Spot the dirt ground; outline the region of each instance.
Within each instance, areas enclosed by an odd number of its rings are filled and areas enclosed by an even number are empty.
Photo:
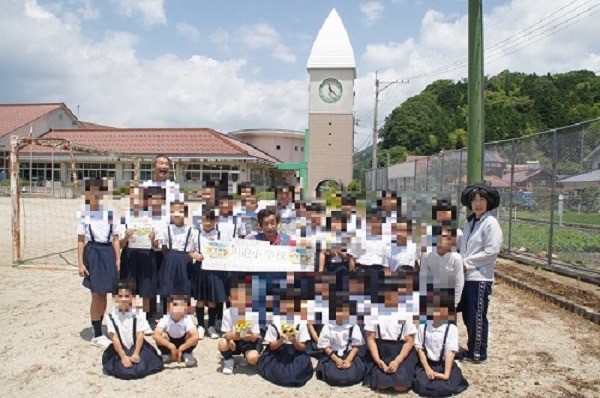
[[[203,339],[195,352],[200,367],[191,369],[170,369],[137,381],[121,381],[102,374],[101,350],[90,345],[91,330],[88,316],[89,294],[74,271],[57,271],[13,268],[8,266],[0,266],[0,348],[2,363],[0,370],[0,396],[111,396],[137,395],[162,396],[175,393],[181,396],[221,397],[252,393],[257,396],[282,396],[290,394],[297,396],[331,396],[347,393],[369,396],[378,395],[364,387],[332,388],[314,378],[303,388],[291,390],[275,386],[265,381],[252,368],[236,368],[234,375],[226,376],[220,373],[221,363],[215,340]],[[489,361],[484,365],[462,364],[462,369],[470,385],[463,397],[497,396],[548,397],[591,397],[600,395],[600,327],[575,315],[500,282],[494,284],[490,310],[491,328]],[[465,332],[461,322],[461,340],[464,346]]]
[[[368,396],[380,395],[362,387],[332,388],[314,378],[302,389],[285,389],[266,382],[252,368],[236,368],[234,376],[225,376],[220,372],[222,364],[214,340],[204,339],[195,352],[200,367],[193,369],[169,369],[143,380],[126,382],[102,375],[101,350],[90,345],[91,332],[88,313],[90,294],[81,285],[81,280],[68,265],[74,258],[45,257],[39,260],[46,264],[62,265],[63,270],[17,269],[11,267],[10,202],[8,198],[0,198],[0,338],[0,396],[106,396],[143,395],[156,396],[176,393],[181,396],[219,397],[245,394],[279,396],[331,396],[347,393]],[[518,397],[600,397],[600,326],[497,280],[494,285],[490,308],[490,360],[484,365],[462,364],[463,373],[471,385],[463,397],[497,396]],[[600,288],[558,275],[509,262],[500,261],[498,270],[529,285],[553,294],[558,294],[600,313]],[[25,244],[26,249],[36,253],[47,253],[48,247],[57,248],[63,244],[65,231],[74,231],[74,201],[50,201],[44,206],[29,204],[25,228],[44,232],[43,239],[29,239]],[[463,325],[459,322],[461,342],[465,346],[466,334]],[[48,211],[56,215],[50,222],[38,222],[47,219]]]

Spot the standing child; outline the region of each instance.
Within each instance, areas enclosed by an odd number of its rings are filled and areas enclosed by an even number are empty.
[[[340,211],[332,211],[329,217],[326,218],[325,232],[317,238],[321,240],[319,256],[319,272],[328,272],[353,271],[355,267],[354,258],[348,253],[349,239],[346,229],[346,220]]]
[[[402,216],[397,222],[393,222],[391,226],[391,231],[393,239],[390,250],[386,254],[386,265],[393,271],[412,271],[418,268],[418,262],[420,258],[420,253],[421,249],[417,244],[412,241],[412,221]]]
[[[158,279],[159,284],[158,293],[163,301],[164,309],[166,309],[166,299],[172,295],[189,295],[191,292],[191,276],[194,265],[192,260],[202,261],[202,257],[198,250],[198,231],[191,226],[183,224],[188,214],[188,208],[186,204],[177,201],[170,204],[170,208],[171,224],[167,227],[165,235],[161,239],[163,246],[164,259],[159,272]],[[158,248],[158,240],[152,240],[152,244],[154,248]]]
[[[353,249],[352,254],[356,263],[357,268],[364,271],[370,271],[375,272],[383,270],[383,266],[390,250],[390,246],[391,240],[389,234],[383,234],[383,224],[382,211],[375,208],[370,208],[367,214],[367,219],[366,228],[358,232],[356,242],[352,245]]]
[[[113,227],[112,212],[106,210],[102,204],[103,197],[112,191],[112,180],[95,178],[84,180],[84,194],[86,202],[85,210],[78,215],[77,231],[78,237],[78,243],[77,247],[79,276],[83,277],[83,286],[90,289],[92,298],[90,309],[90,314],[94,335],[91,340],[91,344],[99,347],[106,348],[111,344],[110,340],[102,334],[102,319],[105,313],[107,305],[107,294],[111,292],[118,278],[120,264],[119,249],[118,229]]]
[[[415,344],[421,365],[417,367],[413,387],[414,392],[420,395],[432,397],[443,397],[461,393],[468,388],[468,383],[464,378],[461,370],[455,363],[454,357],[459,348],[457,326],[449,322],[449,309],[454,307],[453,297],[438,295],[434,296],[433,315],[433,320],[419,326]]]
[[[244,317],[246,311],[251,309],[251,292],[247,291],[247,286],[251,286],[251,276],[249,276],[231,288],[231,294],[232,306],[225,310],[221,329],[223,336],[218,342],[218,348],[224,360],[224,365],[222,370],[223,374],[232,374],[234,366],[233,355],[242,355],[249,365],[253,365],[257,364],[261,347],[260,336],[260,328],[258,322],[252,322]]]
[[[305,345],[310,339],[306,323],[296,324],[287,322],[288,319],[294,319],[295,310],[300,311],[301,298],[297,297],[298,292],[293,286],[279,293],[280,303],[279,310],[282,315],[273,317],[273,321],[267,329],[264,341],[269,344],[258,360],[258,372],[267,380],[281,386],[300,387],[306,384],[313,376],[313,368],[310,358],[305,351]]]
[[[347,292],[331,292],[330,309],[335,308],[336,322],[325,324],[319,336],[318,347],[324,350],[326,356],[320,359],[317,365],[316,372],[317,378],[333,386],[349,386],[360,383],[364,380],[366,369],[362,358],[358,355],[360,347],[366,343],[358,325],[352,325],[349,321],[351,310],[351,304]]]
[[[145,187],[133,186],[130,192],[130,209],[126,216],[125,230],[120,239],[120,245],[122,249],[121,258],[121,278],[127,280],[134,281],[138,295],[143,298],[143,308],[151,320],[155,317],[155,301],[158,289],[158,256],[159,250],[152,247],[151,240],[156,240],[159,236],[163,236],[167,224],[163,218],[161,209],[166,199],[166,193],[164,188],[159,186],[151,186]],[[152,200],[152,205],[148,204]]]
[[[116,305],[113,311],[109,313],[108,332],[112,343],[104,352],[102,358],[103,369],[107,373],[120,379],[138,379],[162,370],[163,366],[161,359],[154,348],[144,338],[145,332],[149,331],[150,327],[143,312],[137,314],[132,308],[134,293],[131,284],[126,282],[120,282],[113,293]]]
[[[158,323],[154,333],[154,338],[160,351],[161,351],[164,363],[177,362],[184,361],[186,367],[192,367],[198,364],[192,353],[199,341],[197,330],[190,316],[187,312],[190,305],[190,300],[188,296],[173,296],[169,298],[168,313]]]
[[[456,250],[454,244],[456,231],[448,226],[440,228],[436,247],[432,250],[423,254],[421,262],[419,281],[421,286],[420,289],[423,292],[432,290],[450,292],[454,295],[455,308],[460,300],[464,284],[464,276],[462,266],[462,257]]]
[[[194,268],[192,283],[192,295],[197,300],[196,305],[196,314],[198,321],[198,333],[201,340],[205,336],[204,320],[204,307],[208,305],[208,330],[210,338],[215,339],[219,337],[216,331],[215,326],[217,314],[217,308],[222,308],[223,304],[227,301],[227,271],[202,270],[202,263],[198,263]],[[220,233],[216,228],[216,221],[217,217],[215,212],[207,209],[202,216],[202,226],[199,235],[198,247],[200,252],[208,245],[208,242],[220,239]]]

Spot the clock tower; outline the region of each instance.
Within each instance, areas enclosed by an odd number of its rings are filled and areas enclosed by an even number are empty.
[[[308,169],[306,186],[307,196],[313,197],[321,183],[330,180],[340,183],[345,187],[352,180],[354,140],[354,83],[356,76],[356,65],[353,51],[347,32],[337,11],[333,9],[322,26],[314,43],[306,66],[310,77],[309,92],[309,118]]]

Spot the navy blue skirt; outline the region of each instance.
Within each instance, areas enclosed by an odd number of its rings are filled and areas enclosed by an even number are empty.
[[[228,275],[227,271],[221,271],[203,270],[196,264],[192,273],[192,296],[199,301],[219,303],[223,303],[227,301],[228,291]]]
[[[279,386],[294,387],[300,387],[305,385],[313,376],[313,369],[311,359],[305,352],[296,350],[293,344],[282,344],[278,350],[271,350],[268,346],[260,357],[257,365],[258,371],[263,378]]]
[[[455,364],[453,364],[449,380],[438,380],[440,379],[429,380],[425,371],[421,365],[417,366],[413,383],[413,391],[421,396],[434,397],[444,397],[458,394],[466,390],[469,384],[463,376],[461,369]],[[445,369],[445,364],[441,362],[434,363],[430,361],[430,365],[434,372],[444,373]]]
[[[415,351],[411,350],[408,356],[402,362],[395,373],[387,373],[380,369],[373,360],[369,352],[365,359],[367,371],[363,385],[373,388],[411,387],[413,383],[415,375],[415,370],[418,363],[418,358]],[[379,356],[387,365],[399,355],[405,342],[397,341],[381,340],[381,344],[378,344]]]
[[[153,347],[145,339],[140,352],[140,362],[134,365],[130,368],[125,368],[121,362],[120,358],[112,344],[105,350],[102,356],[102,364],[105,372],[117,378],[127,380],[142,378],[151,374],[161,371],[164,367],[162,359]],[[124,349],[127,356],[131,356],[135,350],[133,345],[130,349]]]
[[[191,275],[193,271],[194,264],[186,252],[174,251],[168,251],[164,256],[162,264],[158,273],[158,295],[165,297],[173,295],[191,295]]]
[[[325,356],[324,350],[318,348],[317,341],[314,341],[311,336],[311,340],[305,343],[305,352],[310,356],[318,360]],[[314,324],[315,331],[319,336],[323,327],[323,324]]]
[[[316,374],[318,379],[323,381],[332,386],[350,386],[360,383],[364,380],[366,372],[366,367],[364,362],[360,356],[356,355],[349,369],[338,369],[337,365],[330,358],[326,356],[320,359],[316,368]],[[345,359],[349,355],[349,351],[343,355],[341,359]]]
[[[114,249],[111,243],[105,243],[89,242],[84,246],[83,258],[83,262],[90,275],[84,277],[82,285],[91,290],[92,293],[106,294],[112,292],[116,282],[118,281],[118,273],[116,267],[116,259]]]
[[[158,278],[157,274],[158,270],[156,251],[151,249],[132,249],[127,247],[122,251],[121,262],[121,278],[128,281],[135,283],[136,291],[140,297],[156,297],[158,290]]]

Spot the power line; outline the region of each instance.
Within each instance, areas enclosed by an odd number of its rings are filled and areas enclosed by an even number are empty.
[[[497,47],[502,47],[505,43],[515,39],[523,33],[527,31],[573,4],[579,0],[572,0],[570,3],[547,15],[533,24],[489,47],[485,51],[485,55],[488,56],[490,52],[494,52]],[[464,58],[438,68],[409,77],[410,80],[419,79],[425,77],[430,77],[435,75],[452,71],[467,66],[468,58]],[[523,36],[524,37],[555,21],[559,18],[567,15],[587,4],[594,0],[589,0],[568,11],[560,16],[530,32]]]

